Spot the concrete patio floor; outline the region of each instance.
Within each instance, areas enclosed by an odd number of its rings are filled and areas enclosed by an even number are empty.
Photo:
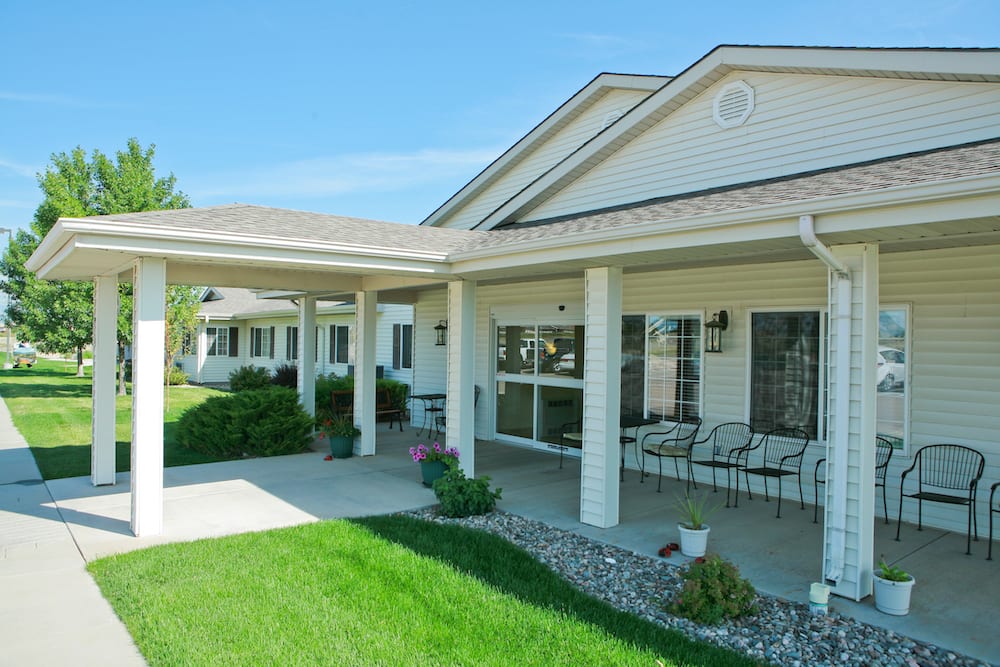
[[[29,498],[22,493],[17,504],[0,505],[0,529],[24,515],[36,522],[34,531],[64,530],[73,540],[60,546],[61,551],[75,551],[78,562],[152,545],[298,524],[323,519],[386,513],[433,505],[434,494],[419,483],[419,468],[408,458],[407,447],[434,439],[420,438],[412,427],[402,434],[380,427],[377,456],[324,462],[322,451],[290,456],[171,468],[165,470],[165,528],[162,535],[138,539],[129,532],[129,474],[118,474],[118,485],[94,488],[86,476],[18,487],[39,491]],[[876,551],[913,574],[917,581],[909,616],[892,617],[876,611],[870,598],[857,603],[832,596],[832,610],[993,663],[1000,662],[1000,637],[995,631],[995,610],[1000,588],[1000,559],[985,561],[986,539],[973,544],[973,556],[965,556],[964,536],[933,529],[917,532],[915,526],[903,525],[902,542],[894,542],[895,525],[876,524]],[[658,548],[677,539],[672,503],[685,485],[665,476],[663,493],[657,493],[654,475],[640,485],[638,471],[626,469],[621,489],[621,524],[604,530],[579,523],[579,460],[566,457],[562,470],[557,456],[491,442],[478,442],[476,456],[478,475],[488,475],[504,492],[498,508],[644,554],[655,555]],[[795,502],[782,503],[783,518],[775,519],[775,503],[756,497],[750,502],[743,493],[739,508],[721,508],[712,515],[709,549],[735,562],[760,591],[807,604],[809,583],[819,580],[822,531],[812,520],[812,506],[801,511]],[[30,568],[31,549],[23,545],[1,543],[0,576],[21,586],[22,602],[0,602],[0,620],[18,618],[18,605],[30,605],[30,588],[41,580],[19,578],[17,573]],[[0,623],[0,639],[17,647],[28,636],[15,633]],[[679,565],[687,559],[676,553],[671,560]],[[712,497],[724,502],[724,491]],[[120,629],[111,633],[121,643]]]

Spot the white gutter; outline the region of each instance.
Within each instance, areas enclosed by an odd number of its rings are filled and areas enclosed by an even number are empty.
[[[850,383],[851,298],[852,285],[848,268],[815,236],[814,219],[812,215],[802,215],[799,219],[799,235],[804,245],[830,269],[837,292],[837,312],[833,315],[837,344],[836,357],[833,361],[836,375],[835,416],[833,449],[835,453],[833,470],[831,508],[829,514],[828,532],[830,536],[829,565],[824,578],[838,585],[844,573],[846,553],[847,492]]]

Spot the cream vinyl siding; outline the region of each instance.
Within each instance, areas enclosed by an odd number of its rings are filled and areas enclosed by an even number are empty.
[[[385,378],[402,382],[413,388],[413,369],[393,369],[393,325],[397,323],[402,324],[413,324],[413,307],[409,305],[395,304],[380,304],[377,316],[376,337],[376,364],[383,366]]]
[[[728,75],[525,216],[525,220],[539,219],[727,185],[741,183],[995,137],[1000,117],[1000,86],[985,84],[907,81],[856,77],[814,76],[741,72]],[[744,125],[726,130],[718,127],[712,119],[712,101],[719,88],[735,80],[744,80],[755,90],[756,108]]]
[[[650,94],[646,91],[612,90],[603,96],[589,108],[498,178],[490,186],[438,226],[460,229],[470,229],[533,180],[602,130],[605,120],[609,113],[621,110],[626,111]]]
[[[437,346],[434,327],[441,320],[447,320],[447,297],[445,289],[421,292],[418,301],[414,308],[414,321],[413,344],[414,348],[413,379],[411,394],[446,393],[447,346]],[[411,400],[410,408],[411,422],[415,427],[422,427],[424,418],[423,402],[419,400]],[[434,442],[430,437],[424,436],[423,443]]]
[[[201,376],[201,383],[223,383],[228,382],[230,373],[246,363],[249,354],[248,339],[248,329],[244,322],[234,321],[228,321],[219,320],[200,326],[199,331],[198,345],[207,345],[207,339],[205,334],[206,328],[233,327],[239,328],[238,351],[238,356],[233,357],[225,356],[210,356],[206,354]],[[196,375],[192,374],[192,380],[196,379]]]
[[[882,303],[911,303],[911,344],[907,365],[911,422],[909,454],[913,455],[920,446],[941,443],[962,444],[985,454],[988,463],[980,482],[977,506],[980,536],[988,522],[987,504],[990,485],[1000,479],[1000,438],[1000,411],[997,399],[1000,387],[1000,246],[982,246],[965,248],[881,255],[880,275]],[[939,503],[924,503],[923,523],[965,533],[965,508],[952,508]],[[912,458],[896,451],[887,474],[889,511],[893,521],[898,510],[900,473],[912,464]],[[917,501],[907,500],[903,507],[903,520],[916,522]]]

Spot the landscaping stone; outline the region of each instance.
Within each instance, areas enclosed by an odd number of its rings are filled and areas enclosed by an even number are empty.
[[[444,523],[454,523],[496,534],[523,548],[583,591],[619,608],[663,626],[676,629],[693,638],[731,649],[777,665],[800,666],[854,666],[989,667],[987,663],[832,612],[826,615],[812,615],[806,605],[758,593],[756,616],[729,621],[717,626],[703,626],[666,612],[665,605],[681,588],[680,566],[665,559],[636,553],[501,511],[460,519],[450,519],[438,516],[432,507],[408,513],[419,518]]]

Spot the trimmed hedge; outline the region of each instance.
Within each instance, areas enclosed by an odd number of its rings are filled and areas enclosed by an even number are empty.
[[[177,438],[183,447],[209,455],[233,458],[243,456],[275,456],[306,451],[312,439],[313,420],[300,405],[296,391],[286,388],[273,386],[264,389],[250,390],[211,398],[185,412],[177,422]]]
[[[267,388],[271,382],[271,372],[266,368],[249,365],[245,365],[231,372],[229,376],[229,382],[231,391],[236,392]]]

